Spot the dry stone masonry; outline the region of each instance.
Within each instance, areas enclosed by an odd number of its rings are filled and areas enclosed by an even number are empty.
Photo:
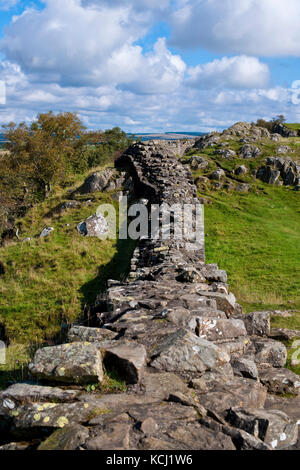
[[[244,449],[267,450],[297,448],[300,417],[299,377],[284,368],[287,354],[285,346],[271,337],[269,312],[256,312],[244,316],[233,294],[229,292],[226,273],[216,265],[205,263],[203,222],[199,228],[201,241],[190,250],[190,236],[182,240],[149,238],[138,241],[126,283],[109,279],[107,291],[103,296],[102,328],[75,325],[70,329],[67,344],[38,350],[30,367],[33,382],[14,385],[0,395],[0,434],[3,449],[30,448],[32,439],[37,439],[39,449],[48,450],[130,450],[225,450]],[[145,205],[185,203],[192,204],[202,211],[190,171],[177,158],[184,153],[187,144],[160,142],[134,143],[116,163],[120,171],[130,172],[134,188],[132,199],[142,199]],[[106,393],[102,385],[106,374],[114,372],[127,383],[127,392]],[[84,384],[99,384],[99,391],[91,394],[85,391]],[[283,393],[293,394],[294,399],[282,398]]]

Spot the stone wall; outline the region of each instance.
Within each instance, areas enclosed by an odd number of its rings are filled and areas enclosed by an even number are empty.
[[[268,450],[293,448],[297,442],[300,417],[299,376],[284,368],[288,354],[283,343],[272,340],[269,312],[255,312],[245,315],[228,288],[226,272],[214,264],[204,264],[204,236],[196,252],[187,249],[188,240],[139,240],[128,279],[124,282],[109,280],[103,303],[106,307],[101,316],[104,329],[73,324],[68,336],[68,343],[38,350],[29,368],[35,383],[15,384],[0,394],[0,439],[4,444],[3,449],[29,448],[32,444],[46,450],[230,450],[239,449]],[[136,195],[145,199],[143,204],[179,202],[197,204],[196,192],[190,172],[178,162],[172,144],[158,143],[134,144],[117,162],[118,168],[127,168],[132,174]],[[113,373],[126,382],[126,392],[107,393],[107,379]],[[87,393],[85,387],[95,383],[94,393]],[[295,396],[293,401],[281,397],[283,393]]]

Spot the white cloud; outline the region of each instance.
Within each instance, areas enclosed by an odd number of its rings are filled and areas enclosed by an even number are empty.
[[[48,0],[46,8],[41,11],[29,9],[15,19],[7,29],[4,39],[0,42],[0,46],[9,60],[18,63],[36,82],[56,82],[65,86],[98,86],[112,84],[125,87],[138,93],[170,93],[179,85],[184,75],[185,65],[178,55],[174,55],[167,49],[163,38],[157,41],[152,52],[145,55],[141,47],[134,44],[146,31],[143,21],[139,21],[140,16],[135,17],[131,15],[130,3],[124,6],[118,5],[114,7],[103,6],[103,2],[84,7],[79,0],[64,0],[64,8],[61,7],[61,0]]]
[[[0,0],[0,10],[8,10],[13,7],[17,5],[19,2],[19,0]]]
[[[256,57],[241,56],[230,57],[224,57],[205,64],[189,68],[189,73],[190,77],[187,82],[192,86],[206,88],[260,88],[265,87],[268,83],[270,75],[268,65],[261,63]]]
[[[172,16],[173,32],[172,43],[182,47],[202,47],[222,53],[243,54],[258,56],[300,56],[300,30],[299,26],[300,10],[300,0],[185,0],[178,3],[178,7]]]

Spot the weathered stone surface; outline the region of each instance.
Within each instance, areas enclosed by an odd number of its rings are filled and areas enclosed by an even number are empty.
[[[67,426],[54,432],[46,441],[42,442],[38,448],[38,450],[43,451],[49,451],[53,450],[58,451],[65,451],[76,450],[81,445],[88,439],[89,435],[88,429],[80,425],[76,425]]]
[[[31,403],[36,402],[68,402],[75,401],[79,395],[81,391],[68,389],[63,389],[56,387],[50,387],[27,383],[18,383],[11,386],[7,389],[0,393],[0,403],[8,399],[11,403],[10,408],[14,409],[17,404]]]
[[[169,398],[170,393],[178,393],[187,394],[189,390],[187,386],[183,380],[179,377],[173,373],[165,372],[158,372],[154,370],[150,372],[146,371],[143,378],[143,387],[145,391],[145,395],[152,397],[153,400],[165,400]]]
[[[233,314],[235,310],[236,300],[233,294],[231,293],[228,295],[216,292],[210,292],[200,291],[199,294],[210,299],[212,299],[216,300],[218,310],[222,310],[223,311],[228,315],[229,315]]]
[[[92,237],[100,237],[100,238],[104,236],[108,233],[108,225],[106,219],[100,214],[96,214],[98,215],[93,215],[86,219],[85,221],[78,224],[77,228],[80,234],[85,236]]]
[[[186,445],[188,449],[197,450],[235,450],[235,447],[230,437],[222,433],[211,431],[200,425],[190,425],[192,424],[184,426],[180,425],[175,426],[175,429],[173,429],[167,433],[170,438],[178,442],[179,445]]]
[[[240,319],[242,319],[245,325],[247,332],[250,336],[262,336],[262,337],[270,335],[270,316],[269,312],[253,312],[246,315],[239,316]]]
[[[109,182],[114,175],[115,174],[115,170],[111,168],[110,168],[101,173],[99,172],[98,172],[91,175],[86,179],[84,183],[76,192],[78,192],[81,194],[86,194],[105,190]]]
[[[276,369],[272,368],[270,369],[265,369],[261,370],[260,375],[260,380],[262,384],[266,386],[269,392],[273,393],[282,394],[286,393],[296,395],[300,393],[300,376],[287,369]]]
[[[252,408],[254,407],[263,408],[267,395],[267,389],[261,384],[250,379],[236,377],[227,379],[223,376],[207,382],[209,393],[199,395],[200,403],[208,410],[213,410],[218,412],[222,412],[232,407],[236,407],[237,406],[245,408]],[[203,376],[203,377],[205,381],[205,376]]]
[[[250,379],[257,380],[258,378],[258,370],[256,365],[254,361],[248,358],[241,357],[234,360],[233,359],[232,365],[235,375],[242,376]]]
[[[214,318],[200,317],[198,320],[199,329],[198,333],[200,338],[206,339],[210,341],[214,341],[222,339],[229,339],[247,336],[247,333],[243,321],[239,320],[229,319],[220,319]]]
[[[286,348],[283,343],[282,343],[268,339],[254,339],[253,342],[256,351],[255,358],[255,362],[258,364],[268,364],[274,367],[284,367],[286,363],[287,359],[287,352]]]
[[[113,347],[105,348],[104,364],[107,370],[116,370],[120,376],[124,378],[128,384],[135,384],[141,381],[144,373],[144,369],[146,364],[147,354],[145,347],[142,345],[131,343],[120,343]]]
[[[41,436],[47,437],[50,433],[57,429],[62,428],[70,424],[83,423],[87,422],[98,410],[86,403],[79,402],[73,403],[65,403],[61,404],[53,403],[39,403],[27,404],[18,406],[11,410],[0,405],[0,415],[1,419],[0,430],[0,436],[4,434],[5,438],[9,436],[27,440]]]
[[[89,439],[86,443],[86,450],[112,450],[117,451],[124,450],[128,450],[130,445],[130,431],[131,427],[130,424],[113,422],[114,423],[108,423],[104,426],[99,429],[99,435],[97,435],[93,438]]]
[[[102,382],[103,376],[101,354],[95,345],[88,343],[73,343],[40,349],[35,353],[34,362],[29,365],[30,373],[40,379],[57,382],[66,383],[81,383]]]
[[[230,424],[247,432],[259,438],[274,449],[283,449],[295,444],[297,442],[298,434],[298,430],[297,426],[286,414],[281,411],[275,410],[270,410],[250,409],[246,410],[240,409],[230,409],[227,414],[226,418]]]
[[[152,367],[170,372],[203,372],[203,371],[215,368],[229,361],[229,356],[219,348],[212,343],[200,338],[197,338],[194,334],[179,330],[175,335],[171,335],[166,341],[153,351],[152,355],[153,359],[151,363]]]
[[[109,330],[102,328],[95,328],[75,325],[69,330],[68,335],[68,339],[70,343],[73,342],[101,342],[107,340],[112,340],[116,337],[115,333]]]

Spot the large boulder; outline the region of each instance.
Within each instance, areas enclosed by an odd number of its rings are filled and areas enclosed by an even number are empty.
[[[87,422],[93,415],[97,414],[98,410],[92,407],[87,403],[80,402],[70,403],[59,403],[39,403],[27,404],[18,406],[13,409],[6,408],[0,405],[0,416],[1,420],[0,427],[0,436],[4,435],[5,439],[10,438],[26,439],[28,440],[42,436],[46,437],[52,432],[56,430],[72,424],[83,423]]]
[[[34,362],[29,365],[29,369],[32,375],[42,380],[64,383],[71,383],[80,384],[96,382],[102,382],[103,378],[103,374],[101,354],[99,350],[94,344],[88,343],[74,343],[51,347],[46,347],[37,351],[34,358]]]
[[[107,169],[103,172],[97,172],[91,175],[87,178],[83,184],[76,192],[80,193],[81,194],[87,194],[91,193],[105,190],[106,187],[111,179],[115,174],[115,170],[111,168]]]
[[[101,214],[97,214],[89,217],[84,221],[79,223],[77,226],[77,229],[80,234],[84,236],[93,237],[97,237],[101,238],[104,236],[108,234],[108,225],[106,219]]]

